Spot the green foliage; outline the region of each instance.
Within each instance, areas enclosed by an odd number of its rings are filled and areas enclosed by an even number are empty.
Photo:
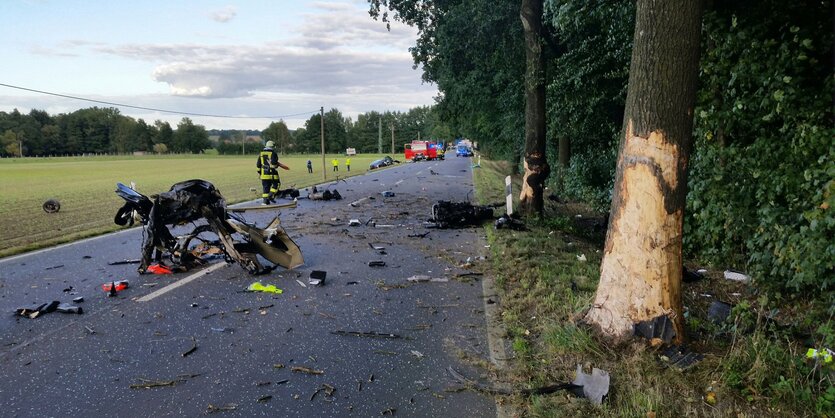
[[[636,8],[633,3],[614,0],[551,0],[546,3],[546,19],[553,26],[555,41],[560,43],[560,53],[553,60],[549,69],[552,74],[548,88],[548,119],[549,137],[553,139],[551,152],[556,157],[557,138],[566,137],[570,140],[571,158],[569,166],[562,174],[562,184],[554,185],[567,197],[591,203],[597,209],[607,210],[611,200],[619,133],[622,125]]]
[[[696,151],[693,155],[685,232],[685,245],[690,251],[710,261],[744,267],[763,285],[796,293],[832,291],[835,287],[835,216],[830,208],[835,206],[835,153],[831,107],[833,80],[830,67],[826,65],[833,38],[830,28],[828,4],[811,1],[790,4],[774,1],[730,5],[708,12],[704,20],[705,34],[701,67],[701,88],[696,115]]]

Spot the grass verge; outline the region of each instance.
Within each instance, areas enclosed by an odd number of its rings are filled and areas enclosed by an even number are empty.
[[[173,183],[200,177],[215,184],[229,204],[256,199],[261,195],[261,184],[255,168],[256,156],[179,155],[173,156],[76,157],[52,158],[18,158],[0,159],[0,238],[0,257],[50,246],[116,230],[113,218],[117,210],[124,202],[113,192],[117,182],[125,183],[136,182],[138,190],[147,195],[167,191]],[[282,187],[302,188],[323,182],[321,155],[293,155],[281,157],[281,161],[291,167],[290,171],[281,170]],[[348,173],[344,164],[344,156],[326,155],[326,172],[328,181],[333,181],[337,173],[341,178],[366,173],[370,162],[381,156],[372,154],[352,156],[352,171]],[[47,214],[42,209],[42,203],[51,198],[59,199],[61,206],[59,213]],[[330,162],[334,158],[338,158],[340,165],[338,173],[332,172]],[[314,174],[307,173],[306,162],[309,158],[314,163]]]
[[[501,378],[517,388],[530,388],[572,380],[577,363],[611,372],[610,398],[599,408],[565,393],[526,397],[516,396],[503,400],[514,404],[523,416],[548,417],[581,416],[620,417],[785,417],[810,416],[835,417],[835,368],[804,357],[808,347],[835,347],[831,303],[824,301],[798,301],[770,300],[753,287],[723,280],[721,271],[710,270],[706,279],[683,287],[690,350],[704,354],[704,359],[684,372],[668,366],[659,350],[638,339],[615,347],[601,340],[582,324],[582,316],[593,300],[597,285],[606,220],[580,205],[547,200],[544,218],[525,221],[530,231],[495,230],[491,225],[485,228],[490,251],[491,269],[501,296],[501,314],[513,352],[510,370]],[[507,164],[483,160],[480,168],[474,172],[478,200],[483,204],[504,201],[504,178],[510,170]],[[729,320],[717,324],[707,319],[708,306],[714,301],[726,301],[735,306]],[[514,195],[518,194],[520,179],[514,176]]]

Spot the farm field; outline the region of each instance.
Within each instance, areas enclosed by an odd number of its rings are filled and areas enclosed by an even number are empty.
[[[204,179],[214,183],[229,204],[260,198],[261,186],[255,167],[256,156],[179,155],[175,156],[145,156],[0,159],[0,253],[0,257],[58,244],[119,229],[113,222],[114,215],[123,202],[114,192],[117,182],[128,184],[135,182],[139,192],[149,195],[168,190],[173,183],[196,178]],[[321,155],[293,155],[281,157],[281,161],[290,167],[290,171],[280,170],[282,188],[293,186],[301,188],[322,182]],[[370,162],[381,157],[375,153],[352,156],[352,176],[366,173]],[[326,155],[326,165],[328,181],[335,178],[330,161],[335,157],[340,161],[340,177],[346,177],[343,155]],[[61,205],[60,212],[49,214],[42,210],[43,203],[50,198],[58,199]],[[305,163],[309,159],[313,161],[314,173],[308,174]]]

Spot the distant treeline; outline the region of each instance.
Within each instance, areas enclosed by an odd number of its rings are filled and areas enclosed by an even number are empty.
[[[44,111],[34,109],[25,115],[16,109],[11,112],[0,112],[0,156],[5,157],[147,152],[152,153],[199,153],[214,147],[221,154],[257,153],[264,141],[273,140],[282,153],[302,153],[319,152],[321,147],[321,116],[316,114],[306,121],[305,126],[291,132],[283,121],[272,122],[263,130],[208,130],[203,126],[194,124],[189,118],[183,118],[174,129],[168,122],[157,120],[152,124],[123,115],[117,108],[90,107],[66,114],[50,115]],[[324,114],[325,143],[327,153],[340,153],[350,146],[360,152],[378,152],[378,139],[382,137],[382,152],[391,152],[392,134],[398,152],[403,150],[403,144],[417,138],[450,139],[453,135],[446,125],[440,123],[431,107],[418,107],[405,112],[371,112],[359,115],[356,121],[342,115],[339,110],[333,109]]]

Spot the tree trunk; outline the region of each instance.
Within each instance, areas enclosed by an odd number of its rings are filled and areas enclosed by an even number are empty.
[[[688,0],[638,0],[634,41],[622,137],[620,143],[616,179],[599,285],[594,303],[585,320],[599,327],[604,335],[617,339],[631,336],[635,323],[665,315],[672,320],[675,333],[672,340],[679,344],[683,339],[681,291],[682,258],[681,254],[683,215],[686,192],[688,160],[692,146],[693,110],[698,69],[701,2]]]
[[[525,150],[524,165],[525,171],[520,196],[520,212],[527,214],[542,214],[544,203],[543,197],[544,183],[550,173],[550,168],[547,162],[546,153],[545,130],[546,126],[545,113],[545,87],[542,42],[542,22],[543,0],[522,0],[520,15],[524,31],[526,59],[525,90]]]

